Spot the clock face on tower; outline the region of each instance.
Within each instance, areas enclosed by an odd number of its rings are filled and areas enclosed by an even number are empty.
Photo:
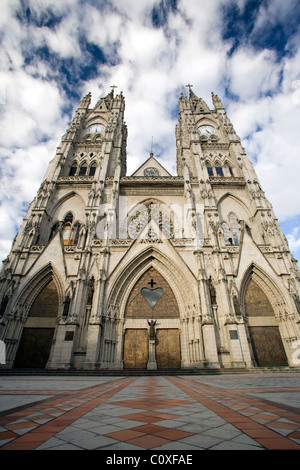
[[[102,133],[106,130],[105,129],[104,125],[98,124],[93,124],[88,127],[88,132],[91,133]]]
[[[198,133],[199,131],[200,135],[211,135],[215,133],[215,130],[213,126],[207,125],[203,125],[198,128]]]

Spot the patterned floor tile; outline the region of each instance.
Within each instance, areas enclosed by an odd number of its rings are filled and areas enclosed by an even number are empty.
[[[152,435],[146,435],[144,436],[132,439],[127,442],[149,450],[155,448],[155,447],[159,447],[170,442],[169,440],[159,437]]]
[[[38,378],[15,381],[6,378],[7,389],[2,390],[0,396],[0,449],[22,450],[39,449],[63,450],[67,449],[134,450],[157,449],[161,450],[240,449],[300,449],[300,417],[296,397],[300,390],[300,373],[294,377],[274,375],[270,376],[186,376],[180,377],[170,376],[94,378],[88,379],[51,378],[51,389],[47,390],[47,380]],[[30,400],[17,409],[9,409],[9,392],[15,397],[28,395]],[[18,384],[18,390],[13,390],[13,384]],[[286,396],[293,396],[289,404]]]

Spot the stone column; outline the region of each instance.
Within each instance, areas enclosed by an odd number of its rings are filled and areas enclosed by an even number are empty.
[[[123,358],[122,354],[123,348],[123,332],[125,320],[124,318],[120,319],[117,319],[116,330],[116,344],[115,361],[115,365],[116,369],[123,369]]]
[[[201,308],[202,324],[203,351],[204,353],[204,363],[206,367],[215,368],[220,368],[219,360],[218,355],[216,338],[215,329],[215,324],[210,301],[207,283],[207,278],[204,263],[203,254],[200,250],[196,253],[198,256],[199,267],[198,278],[198,284]]]
[[[155,339],[151,339],[150,337],[149,342],[149,358],[148,360],[147,369],[152,370],[158,369],[157,368],[156,358],[155,349],[155,343],[156,343]]]
[[[148,321],[149,327],[150,325],[149,340],[149,355],[147,367],[150,370],[157,369],[156,356],[155,346],[156,346],[155,324],[155,323],[157,323],[152,320],[150,322]]]
[[[206,367],[211,368],[220,368],[216,340],[215,331],[215,327],[214,323],[206,322],[202,324],[203,339],[204,345],[205,363]]]
[[[238,328],[239,340],[244,362],[246,367],[253,367],[253,363],[249,346],[245,323],[243,322],[238,324]]]
[[[99,321],[98,322],[90,323],[88,331],[88,340],[86,354],[86,369],[95,369],[99,368],[99,347],[102,330],[102,326]]]
[[[69,369],[72,367],[74,347],[75,336],[77,331],[77,324],[73,323],[63,324],[57,326],[56,336],[54,344],[47,364],[45,369]]]

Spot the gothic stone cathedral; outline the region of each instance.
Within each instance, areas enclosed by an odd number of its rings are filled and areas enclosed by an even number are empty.
[[[151,153],[131,177],[126,174],[126,152],[127,130],[124,120],[125,101],[122,93],[117,95],[113,91],[98,101],[94,108],[90,108],[90,94],[83,98],[48,168],[39,190],[29,209],[2,269],[0,307],[0,337],[6,348],[6,368],[27,368],[104,370],[139,369],[206,369],[272,367],[297,367],[299,363],[299,269],[251,164],[218,96],[212,94],[213,110],[189,89],[189,96],[180,96],[178,124],[176,128],[177,176],[171,175]]]

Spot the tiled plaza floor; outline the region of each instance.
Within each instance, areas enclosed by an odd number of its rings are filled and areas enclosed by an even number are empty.
[[[295,373],[216,375],[123,377],[17,376],[0,376],[0,450],[99,450],[112,451],[125,450],[191,451],[208,449],[213,450],[300,450],[300,373]]]

